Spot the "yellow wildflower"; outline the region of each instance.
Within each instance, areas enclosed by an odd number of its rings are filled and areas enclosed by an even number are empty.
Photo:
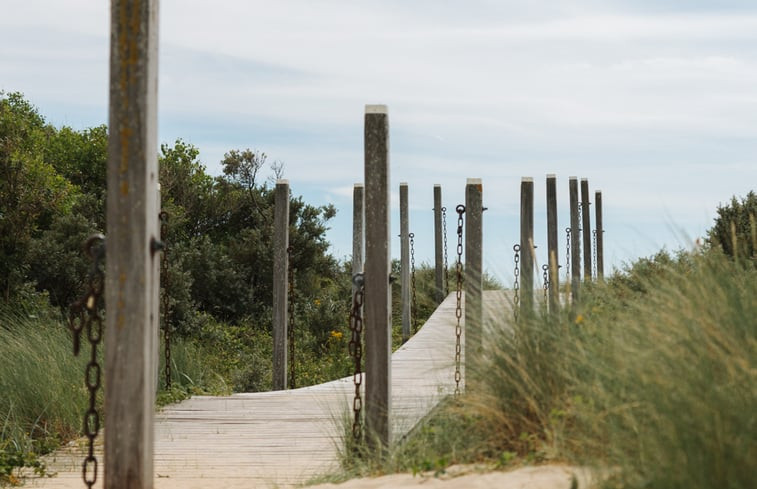
[[[336,339],[334,340],[339,340],[342,338],[343,334],[341,331],[332,330],[330,333],[331,338]]]
[[[581,324],[584,320],[584,316],[581,314],[576,315],[575,324]]]

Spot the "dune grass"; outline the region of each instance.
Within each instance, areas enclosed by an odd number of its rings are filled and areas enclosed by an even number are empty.
[[[46,315],[40,316],[23,311],[14,313],[0,312],[0,482],[9,481],[14,467],[25,465],[43,469],[37,457],[55,447],[63,440],[75,437],[81,430],[83,407],[86,403],[87,393],[83,380],[85,359],[73,356],[70,336],[62,323]]]
[[[352,475],[425,470],[443,471],[448,464],[484,462],[497,466],[528,463],[565,462],[593,467],[603,475],[605,487],[644,488],[753,488],[757,443],[757,304],[757,272],[752,262],[737,262],[714,251],[706,253],[661,254],[638,262],[600,284],[588,284],[583,289],[583,304],[575,310],[550,315],[540,311],[514,325],[509,317],[487,336],[487,351],[480,362],[469,366],[466,395],[438,409],[405,440],[380,459],[368,454],[356,459],[346,449],[343,455],[345,471]]]

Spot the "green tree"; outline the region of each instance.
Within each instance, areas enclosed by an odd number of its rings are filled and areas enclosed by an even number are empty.
[[[29,268],[28,254],[31,241],[51,226],[56,217],[70,212],[75,200],[73,186],[44,159],[44,146],[55,133],[54,127],[48,126],[35,108],[18,93],[5,94],[0,91],[0,293],[6,301],[26,282]]]
[[[711,246],[718,247],[727,255],[740,258],[754,258],[757,245],[757,195],[751,190],[746,196],[740,200],[733,196],[729,205],[718,207],[714,226],[707,232],[707,240]]]

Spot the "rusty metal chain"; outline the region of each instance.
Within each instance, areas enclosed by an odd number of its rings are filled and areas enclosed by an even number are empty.
[[[543,275],[543,293],[545,306],[548,301],[548,293],[550,285],[549,278],[549,267],[546,263],[542,265]]]
[[[411,270],[411,310],[413,330],[415,334],[418,330],[417,300],[416,281],[415,253],[414,250],[414,233],[409,233],[410,258]]]
[[[292,389],[296,388],[296,365],[295,356],[296,352],[295,343],[295,290],[295,270],[293,266],[293,246],[287,246],[288,266],[288,299],[287,303],[288,309],[288,326],[287,330],[288,342],[288,353],[289,359],[288,364],[289,370],[288,374],[289,388]]]
[[[459,205],[455,208],[458,215],[457,237],[456,288],[456,325],[455,332],[456,336],[455,353],[455,372],[454,377],[456,385],[454,393],[456,396],[460,395],[461,367],[461,339],[462,329],[461,325],[462,311],[462,297],[463,275],[462,255],[463,251],[463,230],[465,207],[464,205]]]
[[[519,317],[520,300],[519,293],[520,286],[519,282],[520,270],[519,266],[520,258],[520,245],[516,243],[513,247],[514,255],[514,277],[513,292],[514,290],[513,309],[514,319],[517,323]]]
[[[446,218],[446,207],[442,207],[442,228],[443,238],[444,260],[444,276],[445,298],[449,295],[449,279],[448,256],[447,231]]]
[[[364,293],[364,276],[361,272],[353,276],[353,283],[356,287],[352,308],[350,314],[350,325],[351,337],[348,347],[349,353],[354,362],[353,381],[355,389],[355,393],[353,401],[353,408],[354,418],[352,428],[352,433],[356,449],[362,440],[362,425],[361,420],[362,400],[361,396],[362,372],[362,338],[363,322],[362,313]]]
[[[169,288],[170,282],[168,270],[168,247],[167,243],[168,225],[169,216],[166,210],[162,210],[159,214],[160,224],[160,240],[162,244],[161,271],[160,275],[163,287],[162,305],[162,309],[164,344],[164,367],[165,389],[170,390],[172,386],[171,357],[171,342],[170,301]]]
[[[571,271],[570,267],[571,253],[571,228],[567,226],[565,230],[566,232],[566,284],[570,284],[570,275]]]
[[[596,279],[598,278],[597,267],[597,231],[595,228],[592,232],[593,241],[592,246],[592,250],[593,258],[592,262],[593,268],[593,278]]]
[[[103,330],[103,318],[102,311],[104,307],[103,299],[104,281],[105,238],[101,233],[89,237],[84,246],[85,253],[92,259],[92,265],[88,278],[88,289],[84,295],[70,306],[69,313],[69,328],[73,334],[73,344],[74,356],[80,353],[81,335],[86,331],[87,339],[90,344],[90,358],[85,371],[85,382],[89,395],[88,408],[85,412],[83,419],[83,427],[84,433],[88,440],[88,451],[82,465],[82,478],[87,487],[91,489],[97,482],[98,468],[98,461],[94,454],[95,441],[100,429],[100,416],[97,410],[97,394],[102,382],[102,368],[99,363],[97,350],[102,340]]]

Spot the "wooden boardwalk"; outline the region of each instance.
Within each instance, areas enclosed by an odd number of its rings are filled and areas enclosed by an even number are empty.
[[[198,396],[165,408],[155,416],[155,488],[160,489],[290,487],[337,467],[344,417],[350,416],[354,386],[350,377],[318,385],[286,391],[236,394],[222,397]],[[444,397],[454,391],[455,294],[450,294],[416,335],[394,353],[392,359],[392,438],[398,441]],[[83,449],[68,449],[49,459],[50,468],[59,474],[53,478],[28,480],[27,487],[68,488],[83,488],[80,469]],[[486,291],[484,295],[485,324],[494,321],[509,309],[504,291]]]

